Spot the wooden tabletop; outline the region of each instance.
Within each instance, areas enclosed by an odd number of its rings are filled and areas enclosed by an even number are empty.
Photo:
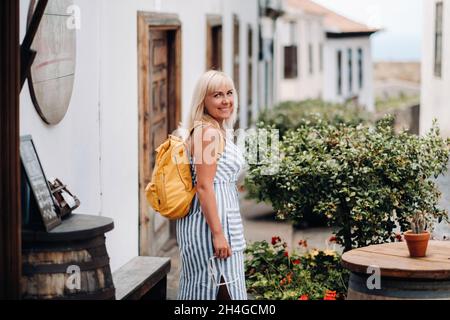
[[[63,220],[61,224],[56,227],[49,232],[22,229],[22,240],[27,242],[52,241],[70,241],[91,238],[106,233],[114,228],[114,224],[112,218],[82,214],[71,214],[68,218]]]
[[[367,274],[367,268],[370,266],[378,266],[381,272],[381,276],[386,277],[429,279],[450,279],[450,241],[430,241],[428,245],[426,257],[420,258],[410,258],[406,242],[399,242],[376,245],[355,249],[344,253],[342,257],[342,262],[343,266],[353,272]]]

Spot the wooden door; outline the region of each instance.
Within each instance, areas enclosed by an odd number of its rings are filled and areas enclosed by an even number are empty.
[[[150,117],[149,121],[150,129],[149,136],[150,134],[150,149],[145,151],[150,152],[150,169],[154,168],[156,154],[155,149],[166,140],[169,133],[169,126],[168,90],[168,38],[167,31],[150,31],[150,71],[149,69],[151,95],[150,104]],[[153,232],[155,232],[160,242],[167,241],[169,237],[169,221],[157,214],[154,215]]]
[[[163,255],[162,250],[170,243],[175,243],[175,223],[163,218],[150,207],[146,201],[145,194],[145,188],[150,181],[155,162],[156,153],[155,149],[167,139],[168,135],[176,129],[176,125],[180,120],[181,107],[180,102],[180,69],[181,53],[180,49],[181,37],[179,25],[173,25],[174,21],[178,24],[178,20],[166,15],[139,13],[139,92],[140,118],[139,125],[139,165],[140,171],[139,176],[140,210],[140,255]]]

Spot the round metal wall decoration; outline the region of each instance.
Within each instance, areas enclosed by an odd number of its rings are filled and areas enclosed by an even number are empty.
[[[76,54],[76,25],[74,23],[76,8],[73,4],[73,0],[49,0],[34,40],[31,49],[37,52],[37,54],[30,71],[28,79],[30,94],[36,109],[43,120],[48,124],[54,125],[59,123],[64,117],[68,109],[72,94],[75,76]],[[30,4],[28,19],[29,24],[37,4],[37,0],[32,0]]]

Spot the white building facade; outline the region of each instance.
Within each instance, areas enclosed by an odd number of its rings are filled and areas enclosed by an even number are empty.
[[[323,62],[321,52],[323,53],[324,40],[323,24],[322,17],[308,13],[294,7],[284,6],[285,15],[278,20],[276,53],[279,68],[277,70],[277,97],[278,101],[293,100],[301,100],[318,98],[322,98],[323,94]]]
[[[450,2],[447,0],[423,0],[424,19],[422,41],[421,89],[420,126],[420,131],[423,135],[430,129],[433,119],[437,119],[443,136],[450,137],[450,63],[449,56],[450,58]]]
[[[278,36],[278,43],[276,47],[277,60],[280,67],[277,74],[278,83],[277,90],[277,101],[314,99],[319,98],[331,102],[341,103],[353,98],[368,110],[374,110],[373,80],[371,46],[370,37],[376,30],[342,16],[309,0],[284,0],[284,7],[285,15],[279,20]]]
[[[259,13],[257,0],[192,0],[188,1],[172,0],[140,0],[134,1],[112,0],[75,0],[74,4],[79,8],[81,27],[77,30],[75,83],[67,115],[59,124],[50,126],[43,122],[34,107],[29,92],[25,87],[21,95],[21,135],[31,135],[36,146],[46,177],[59,177],[81,201],[81,206],[74,212],[114,218],[115,229],[106,234],[107,246],[113,272],[137,254],[156,255],[165,243],[175,238],[174,225],[159,217],[146,206],[143,198],[144,184],[150,177],[142,174],[151,163],[142,163],[142,159],[147,159],[145,153],[151,153],[159,141],[153,136],[153,144],[145,145],[147,137],[141,126],[145,114],[140,80],[146,79],[140,64],[146,58],[140,56],[142,45],[138,25],[140,15],[163,21],[169,16],[177,25],[173,32],[178,57],[174,57],[177,70],[172,80],[175,86],[179,85],[176,103],[165,105],[167,117],[178,114],[174,121],[186,120],[189,112],[191,97],[197,79],[208,67],[208,46],[215,42],[220,52],[216,60],[222,62],[219,67],[234,78],[238,77],[241,127],[246,127],[249,113],[255,117],[258,110],[258,55]],[[21,0],[21,37],[25,34],[29,0]],[[208,19],[216,21],[214,25],[216,38],[208,39]],[[157,133],[163,138],[167,137],[168,130]],[[165,32],[156,31],[159,36],[163,37]]]

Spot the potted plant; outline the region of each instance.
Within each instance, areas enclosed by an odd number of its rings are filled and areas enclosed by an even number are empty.
[[[430,238],[430,233],[427,229],[427,222],[425,212],[421,211],[417,211],[410,220],[411,226],[411,230],[405,232],[404,237],[408,247],[409,252],[411,257],[425,257],[426,253],[428,242]]]

